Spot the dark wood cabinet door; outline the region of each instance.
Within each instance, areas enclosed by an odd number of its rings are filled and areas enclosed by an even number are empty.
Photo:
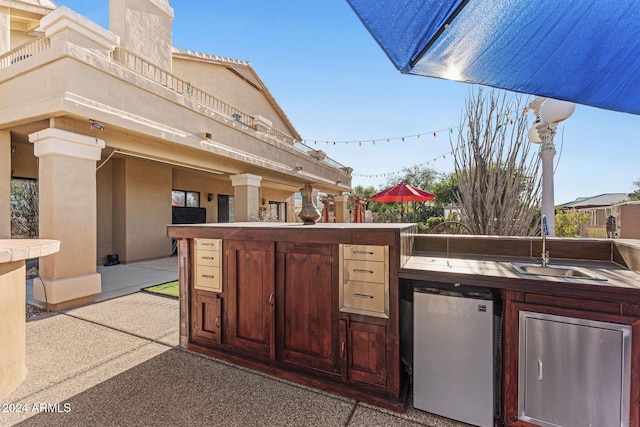
[[[271,358],[275,355],[274,346],[275,310],[274,243],[264,241],[238,241],[230,240],[224,242],[225,258],[223,272],[226,286],[225,311],[225,334],[223,338],[223,344],[235,347],[240,352],[248,354],[254,357]]]
[[[197,344],[206,345],[219,345],[221,342],[221,300],[218,294],[204,291],[194,290],[192,301],[192,312],[194,316],[191,323],[191,340]]]
[[[338,275],[337,246],[299,243],[279,243],[277,245],[277,310],[278,314],[277,337],[277,352],[279,360],[305,368],[309,368],[334,374],[340,374],[340,360],[339,349],[337,281]]]
[[[355,321],[350,321],[345,325],[343,322],[342,340],[341,345],[346,341],[346,353],[347,379],[351,381],[356,381],[383,387],[386,386],[387,377],[386,368],[386,329],[384,325],[372,324]]]

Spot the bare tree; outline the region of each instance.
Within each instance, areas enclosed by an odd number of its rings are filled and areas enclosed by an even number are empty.
[[[487,95],[482,87],[473,87],[467,99],[461,122],[457,144],[452,140],[458,189],[457,203],[461,211],[462,222],[470,229],[472,234],[489,235],[507,235],[524,236],[537,234],[537,224],[541,195],[541,187],[538,175],[540,161],[537,151],[527,139],[527,116],[523,112],[527,104],[520,95],[513,95],[491,89]]]
[[[11,186],[10,208],[11,212],[11,232],[12,238],[38,238],[38,228],[39,224],[38,207],[38,186],[37,181],[33,180],[19,179],[11,179]]]

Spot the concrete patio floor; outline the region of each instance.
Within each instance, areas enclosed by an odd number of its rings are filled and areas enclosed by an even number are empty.
[[[0,404],[0,426],[151,426],[215,426],[408,426],[462,427],[467,425],[427,413],[411,407],[403,414],[396,414],[367,404],[296,384],[178,348],[178,300],[141,292],[137,292],[83,307],[46,315],[27,322],[27,379]],[[130,282],[112,290],[131,289],[134,285]],[[166,276],[162,275],[158,283],[145,283],[142,287],[164,282]],[[128,269],[107,271],[115,276]],[[165,273],[166,267],[154,266]]]
[[[174,281],[178,279],[178,263],[176,256],[126,264],[119,264],[112,266],[105,266],[101,265],[97,266],[97,272],[101,274],[102,286],[102,292],[94,296],[94,302],[98,302],[130,294],[137,292],[146,287],[169,282]],[[26,295],[27,303],[38,306],[42,306],[41,302],[33,299],[33,286],[40,286],[38,279],[27,280],[27,291]]]

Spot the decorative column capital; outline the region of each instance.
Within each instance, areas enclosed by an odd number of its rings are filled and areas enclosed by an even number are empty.
[[[105,141],[94,137],[75,133],[55,128],[48,128],[29,135],[29,141],[34,143],[34,153],[36,157],[41,157],[53,155],[58,155],[87,160],[91,160],[96,161],[100,160],[101,151],[105,146]]]
[[[232,182],[232,186],[236,187],[237,186],[247,186],[260,187],[260,183],[263,177],[247,173],[245,174],[234,175],[230,177]]]

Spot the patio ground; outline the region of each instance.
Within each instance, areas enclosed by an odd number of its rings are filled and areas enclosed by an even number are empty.
[[[254,425],[301,426],[410,426],[461,427],[466,425],[411,408],[403,414],[395,414],[373,406],[289,382],[178,348],[178,303],[175,299],[134,291],[135,293],[107,300],[88,306],[56,313],[27,322],[27,380],[0,404],[0,425],[43,426],[132,426],[136,425],[207,426],[213,425],[238,426]],[[115,274],[116,269],[105,272]]]

